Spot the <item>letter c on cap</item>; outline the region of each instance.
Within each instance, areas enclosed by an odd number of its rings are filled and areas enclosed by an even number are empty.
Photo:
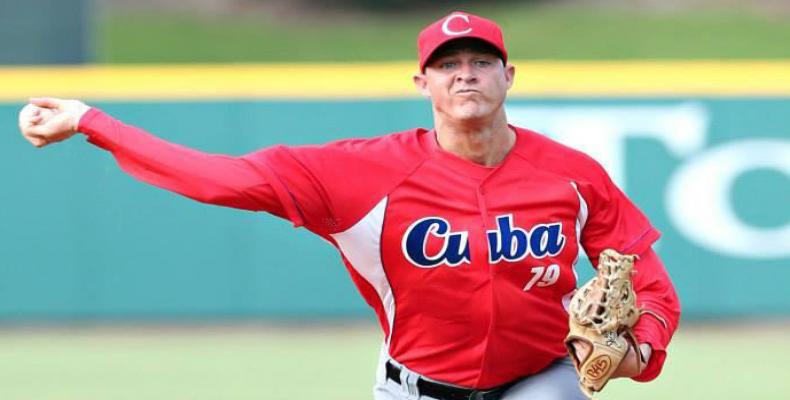
[[[442,25],[442,30],[446,35],[450,36],[454,36],[466,34],[472,31],[471,27],[461,31],[454,31],[449,28],[449,25],[453,19],[457,18],[461,18],[469,25],[469,16],[464,14],[455,14],[446,18]]]

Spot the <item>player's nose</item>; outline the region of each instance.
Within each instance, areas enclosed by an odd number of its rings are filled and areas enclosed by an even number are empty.
[[[460,66],[457,73],[456,77],[456,81],[460,83],[467,83],[476,82],[477,80],[476,72],[472,64],[467,62],[463,62]]]

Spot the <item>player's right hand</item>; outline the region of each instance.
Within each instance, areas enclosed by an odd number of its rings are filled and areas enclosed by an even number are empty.
[[[80,118],[91,108],[79,100],[66,100],[55,98],[31,98],[26,106],[22,108],[19,114],[19,127],[23,137],[36,147],[43,147],[50,144],[68,139],[76,133]]]

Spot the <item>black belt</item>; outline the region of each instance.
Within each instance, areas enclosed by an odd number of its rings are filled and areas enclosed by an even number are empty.
[[[512,384],[507,384],[487,390],[481,390],[467,389],[425,380],[420,377],[417,381],[416,385],[420,395],[442,400],[497,400]],[[386,363],[386,377],[399,385],[401,382],[400,376],[401,368],[388,361]]]

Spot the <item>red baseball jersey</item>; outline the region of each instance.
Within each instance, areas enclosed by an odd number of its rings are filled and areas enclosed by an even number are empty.
[[[636,379],[649,380],[658,375],[665,356],[664,350],[676,326],[680,307],[664,268],[649,246],[661,235],[625,195],[614,185],[602,167],[589,157],[531,131],[511,126],[517,136],[514,147],[497,167],[485,167],[460,158],[439,148],[434,130],[416,129],[370,139],[349,139],[318,146],[274,146],[240,157],[206,154],[165,142],[93,109],[82,118],[79,129],[93,143],[112,152],[124,170],[144,181],[208,203],[273,213],[318,234],[337,247],[358,290],[378,316],[389,355],[412,370],[433,379],[471,388],[490,388],[539,371],[567,353],[562,341],[568,332],[567,302],[577,286],[575,267],[582,247],[593,263],[604,248],[644,255],[637,265],[635,286],[640,303],[666,319],[666,326],[650,315],[643,316],[635,329],[637,337],[655,348],[647,371]]]

